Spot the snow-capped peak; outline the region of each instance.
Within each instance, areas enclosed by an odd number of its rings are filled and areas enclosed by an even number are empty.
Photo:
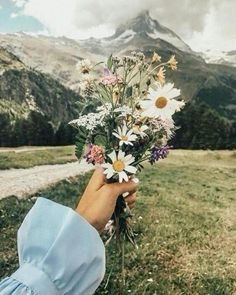
[[[110,40],[123,40],[123,37],[127,37],[126,42],[130,41],[135,35],[139,35],[146,36],[154,40],[157,39],[161,39],[173,45],[179,49],[183,51],[191,52],[191,48],[176,34],[172,31],[166,27],[161,25],[156,19],[152,19],[148,11],[144,11],[135,18],[128,21],[124,24],[119,26],[116,31],[114,35],[105,39]]]

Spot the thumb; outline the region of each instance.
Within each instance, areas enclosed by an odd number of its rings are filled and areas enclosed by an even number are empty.
[[[105,175],[103,173],[103,169],[101,168],[96,168],[87,186],[87,190],[94,191],[98,191],[105,183]]]

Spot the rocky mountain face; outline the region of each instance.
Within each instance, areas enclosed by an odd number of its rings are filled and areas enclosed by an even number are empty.
[[[106,53],[106,55],[113,53],[119,54],[127,50],[141,50],[147,47],[154,46],[162,46],[162,44],[164,48],[166,42],[170,43],[173,46],[183,51],[191,53],[192,51],[190,47],[177,35],[172,31],[166,27],[162,26],[157,20],[151,18],[148,11],[145,11],[139,15],[135,18],[119,26],[116,31],[113,35],[107,38],[98,39],[92,38],[84,41],[80,41],[80,45],[91,52],[98,53]],[[161,42],[165,41],[165,43]]]
[[[49,74],[55,79],[66,86],[72,88],[77,84],[79,80],[75,65],[80,60],[86,56],[93,60],[97,58],[97,54],[95,57],[80,46],[79,42],[64,37],[58,38],[49,37],[41,35],[38,36],[21,32],[22,33],[10,34],[0,34],[0,45],[20,58],[25,64],[38,71]]]
[[[62,85],[56,80],[55,80],[50,76],[37,71],[27,66],[17,57],[5,49],[0,47],[0,114],[7,114],[13,123],[18,118],[27,118],[31,112],[36,112],[40,114],[50,121],[55,128],[60,122],[66,122],[77,116],[76,107],[76,102],[81,98],[76,93]]]
[[[175,82],[176,86],[182,89],[182,95],[187,100],[194,100],[197,102],[204,102],[217,111],[221,115],[230,120],[236,120],[236,72],[230,61],[228,66],[224,64],[207,64],[201,54],[192,51],[190,47],[177,35],[172,31],[161,25],[158,21],[151,18],[148,12],[144,12],[124,24],[120,25],[112,36],[100,39],[92,38],[85,40],[73,40],[66,38],[56,38],[44,36],[35,36],[22,33],[7,35],[0,35],[0,44],[18,56],[26,64],[33,68],[50,75],[61,83],[75,90],[80,78],[75,66],[78,61],[83,58],[88,58],[95,62],[104,60],[111,53],[119,55],[127,54],[134,50],[138,51],[142,50],[146,56],[151,56],[154,50],[162,56],[162,60],[168,59],[170,55],[175,54],[178,61],[178,70],[174,72],[168,72],[167,80]],[[227,55],[234,59],[235,52],[232,52]],[[38,77],[42,74],[31,71]],[[51,93],[56,90],[53,86]]]

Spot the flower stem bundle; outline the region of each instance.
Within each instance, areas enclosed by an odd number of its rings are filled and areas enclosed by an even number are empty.
[[[127,182],[143,169],[143,162],[149,162],[153,164],[160,159],[164,159],[169,153],[168,142],[174,134],[175,126],[172,117],[175,112],[180,111],[184,103],[180,98],[180,90],[174,87],[174,84],[166,82],[166,69],[176,70],[177,62],[174,55],[167,62],[161,62],[161,58],[156,52],[150,57],[146,57],[142,52],[133,52],[128,56],[119,57],[111,55],[106,62],[93,65],[89,60],[82,60],[77,66],[83,77],[79,86],[82,96],[80,103],[82,110],[79,117],[69,123],[78,130],[76,146],[76,154],[79,159],[84,158],[88,163],[102,167],[108,182]],[[128,240],[135,246],[135,235],[132,230],[130,219],[132,215],[126,204],[124,196],[118,196],[116,207],[111,220],[106,227],[111,239],[116,238],[120,245],[122,240]]]

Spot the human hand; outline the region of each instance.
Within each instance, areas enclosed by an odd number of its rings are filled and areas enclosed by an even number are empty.
[[[136,193],[138,183],[131,180],[128,182],[107,184],[105,181],[105,176],[100,169],[95,170],[75,211],[79,213],[85,219],[100,232],[102,231],[114,212],[115,207],[118,196],[124,193],[129,193],[125,200],[127,204],[130,208],[133,208],[136,200]]]

